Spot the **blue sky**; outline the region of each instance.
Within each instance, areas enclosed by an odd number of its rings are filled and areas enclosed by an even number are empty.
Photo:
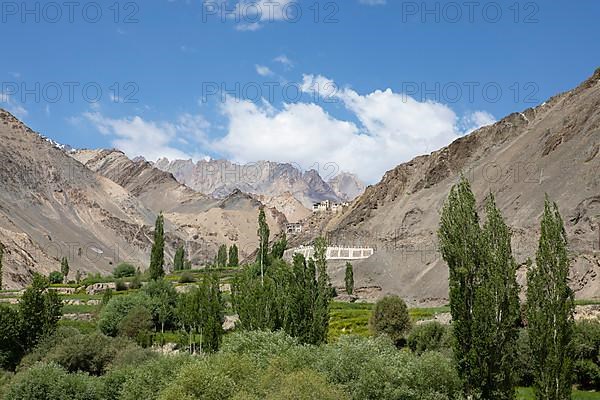
[[[188,0],[148,0],[135,2],[121,1],[75,2],[71,9],[61,2],[2,2],[0,20],[2,47],[0,106],[14,112],[34,129],[58,141],[82,148],[119,147],[131,156],[186,158],[216,157],[248,162],[264,159],[294,162],[304,167],[321,169],[329,162],[370,182],[378,181],[383,172],[419,154],[431,152],[475,128],[536,104],[559,92],[573,88],[599,68],[600,40],[600,1],[411,2],[388,0],[301,1],[279,0],[213,2]]]

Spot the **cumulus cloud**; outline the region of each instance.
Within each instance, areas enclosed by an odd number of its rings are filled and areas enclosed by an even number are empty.
[[[115,119],[106,117],[99,112],[87,112],[82,115],[86,120],[96,127],[101,134],[113,136],[111,144],[121,150],[131,158],[142,156],[149,160],[156,160],[162,157],[166,157],[170,159],[197,159],[204,156],[182,151],[175,147],[175,142],[186,144],[191,140],[195,143],[206,143],[206,136],[203,130],[208,127],[208,123],[201,117],[188,114],[181,115],[175,123],[146,121],[138,115],[130,118]]]
[[[85,118],[92,123],[103,133],[114,137],[112,144],[132,156],[142,155],[151,161],[161,157],[185,159],[203,157],[178,148],[201,148],[207,152],[242,163],[263,160],[296,163],[307,169],[314,168],[322,171],[327,165],[336,164],[338,169],[352,172],[368,183],[377,182],[386,171],[421,154],[427,154],[448,144],[457,138],[482,126],[495,122],[494,116],[484,111],[476,111],[460,116],[446,105],[433,101],[419,101],[405,94],[388,89],[361,94],[350,88],[340,88],[331,79],[317,75],[305,75],[300,86],[302,91],[336,102],[335,110],[341,111],[345,118],[329,113],[329,108],[316,102],[287,103],[279,107],[266,101],[259,103],[229,98],[219,107],[225,119],[225,134],[217,138],[209,138],[206,133],[211,127],[200,115],[184,114],[174,122],[145,121],[140,117],[117,119],[106,118],[97,111],[85,114]]]
[[[305,75],[301,87],[304,92],[316,93],[323,98],[336,99],[355,117],[355,121],[344,121],[331,116],[319,105],[310,103],[286,104],[279,110],[269,104],[260,106],[248,101],[227,101],[222,110],[229,122],[227,135],[215,144],[215,149],[233,159],[242,162],[263,159],[286,162],[295,162],[307,168],[314,165],[337,164],[340,170],[352,171],[368,182],[377,182],[384,172],[415,156],[436,150],[477,127],[495,121],[489,113],[478,111],[460,119],[447,105],[430,101],[420,102],[404,94],[394,92],[390,89],[377,91],[362,95],[350,89],[341,89],[331,80],[322,76]]]

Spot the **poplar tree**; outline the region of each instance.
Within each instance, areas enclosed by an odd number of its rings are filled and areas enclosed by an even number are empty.
[[[232,268],[237,268],[239,265],[239,259],[238,248],[236,244],[233,244],[229,249],[229,267]]]
[[[4,250],[4,246],[1,242],[0,245],[0,290],[2,290],[2,286],[3,282],[2,279],[3,265],[2,265]]]
[[[224,321],[224,305],[220,288],[220,281],[217,273],[212,273],[205,277],[202,284],[204,288],[202,291],[206,294],[206,299],[204,304],[205,310],[205,318],[203,322],[203,336],[202,344],[205,352],[215,352],[219,350],[224,332],[222,325]]]
[[[282,237],[282,238],[273,244],[271,254],[272,259],[282,259],[283,257],[288,244],[286,235],[284,233]]]
[[[175,271],[179,271],[184,270],[185,266],[184,267],[185,261],[185,251],[183,247],[184,246],[179,246],[176,251],[173,262]]]
[[[346,265],[345,274],[345,288],[348,295],[352,295],[354,290],[354,282],[353,267],[351,263],[347,261]]]
[[[68,274],[70,269],[68,261],[66,257],[63,257],[61,260],[61,273],[63,274],[65,282],[66,281],[68,281]]]
[[[151,252],[151,258],[149,271],[151,280],[157,280],[163,277],[165,273],[164,270],[164,219],[162,213],[160,213],[157,218],[155,223],[154,240]]]
[[[458,372],[463,384],[463,391],[466,398],[477,398],[481,382],[475,346],[473,342],[476,289],[480,282],[483,259],[481,240],[482,234],[476,209],[476,202],[468,181],[461,175],[460,183],[452,187],[442,211],[439,232],[438,232],[440,251],[449,268],[449,296],[454,338],[453,347]]]
[[[562,218],[555,203],[553,204],[546,197],[541,225],[541,231],[535,265],[530,263],[527,275],[528,286],[527,291],[527,302],[528,330],[532,355],[535,394],[537,399],[552,400],[565,400],[571,398],[572,361],[570,356],[574,323],[574,295],[568,284],[569,262],[567,248],[568,244]]]
[[[331,300],[333,296],[333,291],[327,271],[327,262],[326,258],[327,248],[327,242],[325,238],[320,237],[315,239],[314,248],[314,266],[316,266],[317,275],[317,294],[313,320],[313,343],[322,343],[326,342],[329,323],[329,308]],[[311,269],[313,264],[309,262]]]
[[[258,229],[257,233],[259,238],[259,245],[257,257],[257,261],[260,267],[261,283],[264,283],[264,275],[265,269],[268,263],[268,250],[269,238],[270,232],[269,227],[266,221],[266,217],[264,207],[261,207],[259,214],[258,221]]]
[[[473,337],[474,356],[479,368],[481,386],[480,390],[482,399],[510,400],[515,398],[515,381],[514,366],[517,360],[517,344],[520,313],[518,294],[519,290],[516,278],[517,266],[512,254],[511,243],[511,233],[495,203],[494,197],[490,194],[486,203],[486,222],[483,227],[481,249],[484,259],[481,267],[479,285],[475,290]]]
[[[227,265],[227,257],[228,259],[227,251],[227,247],[224,243],[219,247],[216,262],[216,267],[219,268],[225,268]]]

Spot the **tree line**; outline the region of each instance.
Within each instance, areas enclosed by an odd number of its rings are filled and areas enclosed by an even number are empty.
[[[519,327],[522,322],[519,300],[519,288],[516,278],[517,266],[511,248],[511,232],[495,202],[494,196],[490,194],[485,201],[486,222],[481,226],[476,209],[476,200],[468,181],[464,177],[452,188],[443,209],[438,233],[442,255],[449,268],[449,293],[452,318],[454,356],[466,399],[515,399],[515,377],[514,368],[518,355],[517,343]],[[541,232],[535,262],[527,261],[527,299],[525,305],[525,321],[531,345],[533,384],[537,399],[564,400],[570,398],[572,366],[571,354],[574,323],[574,295],[568,284],[569,262],[565,229],[557,206],[546,197],[541,224]]]

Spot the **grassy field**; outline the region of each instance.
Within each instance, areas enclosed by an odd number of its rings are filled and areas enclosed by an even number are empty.
[[[363,336],[370,336],[368,323],[374,304],[370,303],[349,303],[333,302],[331,306],[329,332],[328,337],[330,341],[335,341],[342,335],[353,334]],[[428,308],[415,308],[409,309],[409,314],[414,321],[433,319],[435,315],[440,313],[449,312],[449,307],[445,306],[444,307]]]
[[[588,392],[574,390],[572,397],[573,400],[592,400],[592,399],[596,400],[600,399],[600,392]],[[535,400],[533,393],[533,389],[529,388],[519,388],[517,398],[519,400]]]

